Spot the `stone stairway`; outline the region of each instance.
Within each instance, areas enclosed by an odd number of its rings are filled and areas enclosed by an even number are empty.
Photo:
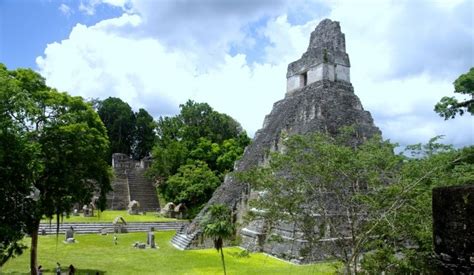
[[[115,174],[115,178],[112,184],[112,191],[107,194],[107,208],[114,210],[126,210],[129,202],[129,190],[127,176],[124,170],[120,170],[116,169]]]
[[[195,234],[189,235],[181,233],[176,233],[178,234],[175,234],[171,241],[171,244],[176,248],[180,250],[184,250],[190,247],[190,245],[193,240],[195,236]]]
[[[128,171],[127,175],[130,195],[130,201],[135,200],[139,202],[141,211],[159,211],[160,209],[156,189],[153,185],[151,181],[145,177],[145,169],[141,168],[136,168]]]
[[[189,248],[192,242],[196,236],[199,232],[191,233],[193,234],[186,234],[185,232],[186,226],[189,224],[183,223],[181,227],[177,230],[176,234],[172,237],[171,243],[174,247],[180,250],[184,250]]]
[[[145,232],[149,231],[152,226],[155,231],[162,231],[179,230],[185,225],[189,223],[188,221],[177,221],[175,222],[134,222],[128,223],[124,227],[127,232]],[[105,229],[107,233],[114,233],[114,226],[111,222],[107,223],[66,223],[60,224],[59,230],[59,234],[64,234],[66,230],[72,226],[76,234],[98,234],[101,230]],[[47,235],[56,234],[56,223],[41,223],[40,225],[39,234],[41,235],[43,228]]]

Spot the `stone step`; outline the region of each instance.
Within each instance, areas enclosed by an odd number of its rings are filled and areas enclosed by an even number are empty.
[[[184,221],[163,222],[131,222],[127,223],[127,225],[132,226],[139,226],[137,227],[146,226],[165,226],[170,225],[177,226],[181,226],[186,223],[187,225],[188,221]],[[112,222],[102,222],[98,223],[64,223],[60,224],[60,227],[68,227],[72,226],[85,227],[109,226],[113,225]],[[40,227],[50,227],[50,223],[42,223],[41,222]],[[51,227],[56,226],[56,224],[52,222]]]
[[[140,169],[137,169],[132,171],[127,175],[130,192],[130,200],[137,200],[140,204],[140,209],[146,211],[153,210],[157,210],[160,208],[156,192],[156,188],[152,184],[144,175],[144,170]]]
[[[187,249],[190,245],[195,236],[195,234],[191,234],[191,235],[177,233],[173,238],[172,237],[171,243],[174,247],[178,249],[183,250]]]
[[[149,231],[152,226],[155,231],[159,231],[180,230],[184,224],[190,223],[187,221],[180,221],[178,222],[161,222],[139,223],[129,223],[123,227],[129,232],[145,232]],[[59,230],[59,234],[64,234],[66,230],[72,226],[75,233],[81,234],[94,233],[98,233],[105,228],[111,234],[114,230],[114,225],[111,223],[66,223],[60,225]],[[55,223],[50,225],[43,222],[40,226],[39,234],[41,234],[42,229],[44,229],[46,234],[56,234],[56,227]]]

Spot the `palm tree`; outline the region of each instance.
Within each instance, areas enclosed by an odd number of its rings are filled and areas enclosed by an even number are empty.
[[[214,243],[214,246],[218,252],[220,251],[222,263],[225,275],[226,275],[226,271],[223,250],[223,241],[231,238],[234,234],[234,225],[231,220],[231,213],[230,209],[226,206],[222,204],[214,204],[209,207],[208,212],[201,224],[201,227],[205,236],[212,238]]]

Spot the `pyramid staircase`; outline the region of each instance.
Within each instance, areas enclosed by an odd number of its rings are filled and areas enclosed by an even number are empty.
[[[174,236],[171,241],[171,244],[176,248],[180,250],[185,250],[189,248],[190,248],[191,244],[195,238],[198,233],[197,231],[191,234],[186,234],[185,230],[184,230],[188,224],[183,224],[181,227]]]
[[[136,167],[138,168],[127,170],[127,177],[130,196],[130,201],[135,200],[139,202],[141,211],[149,211],[158,212],[160,209],[160,207],[157,195],[156,190],[151,181],[145,177],[145,168]]]

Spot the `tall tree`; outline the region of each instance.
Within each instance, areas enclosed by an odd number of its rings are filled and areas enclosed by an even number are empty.
[[[39,147],[37,144],[29,142],[28,136],[9,114],[12,111],[21,116],[20,110],[17,105],[18,100],[14,100],[15,96],[21,95],[21,88],[18,80],[11,76],[13,72],[9,72],[3,64],[0,64],[0,177],[3,181],[0,185],[0,222],[0,267],[10,258],[20,254],[26,247],[20,242],[24,235],[26,222],[29,218],[28,210],[32,207],[32,201],[29,197],[31,192],[33,191],[32,186],[42,168],[38,159]]]
[[[179,117],[183,124],[181,136],[184,140],[191,144],[196,144],[201,137],[205,137],[213,142],[222,143],[224,140],[237,137],[242,130],[240,124],[226,114],[222,114],[215,111],[206,103],[199,103],[189,100],[184,104],[180,105],[181,111]]]
[[[385,211],[383,219],[380,219],[374,233],[378,237],[371,240],[366,249],[371,252],[365,256],[362,265],[367,272],[375,274],[385,272],[392,274],[409,274],[420,273],[431,274],[436,265],[433,248],[432,189],[436,187],[444,186],[470,184],[474,181],[474,146],[458,149],[438,143],[438,138],[434,138],[424,145],[419,144],[406,147],[407,156],[401,171],[401,180],[393,183],[371,199],[374,209],[385,209],[393,205],[392,211]]]
[[[225,260],[223,251],[224,241],[229,239],[233,237],[235,229],[232,221],[232,217],[230,209],[226,206],[221,204],[214,204],[209,207],[209,210],[200,225],[203,231],[204,235],[213,239],[214,246],[218,252],[220,252],[223,269],[225,275],[226,273]]]
[[[135,159],[142,159],[150,154],[155,142],[156,133],[155,132],[156,125],[152,116],[144,109],[140,108],[136,116],[133,153]]]
[[[166,199],[176,203],[183,202],[183,196],[178,196],[176,192],[168,192],[173,189],[177,179],[182,177],[182,167],[189,174],[196,175],[203,174],[203,161],[207,170],[221,181],[226,173],[233,170],[233,164],[242,154],[245,147],[249,144],[250,140],[239,124],[233,119],[227,115],[216,112],[207,103],[197,103],[190,100],[180,106],[181,110],[180,114],[174,117],[160,118],[157,123],[157,138],[153,152],[153,164],[148,174],[159,181],[159,189]],[[194,198],[192,206],[194,210],[199,209],[202,203],[207,201],[217,185],[212,184],[213,188],[204,192],[198,192],[200,199]],[[199,187],[198,181],[188,181],[195,188]]]
[[[185,203],[189,210],[188,215],[193,216],[199,212],[201,208],[211,197],[213,192],[219,186],[220,182],[219,178],[211,171],[205,162],[197,160],[192,163],[180,166],[177,173],[171,176],[164,185],[160,186],[160,190],[166,200],[179,202],[181,203]]]
[[[284,152],[271,153],[269,165],[265,167],[259,167],[239,175],[244,182],[249,182],[254,190],[261,192],[251,205],[260,211],[251,212],[266,222],[268,236],[272,236],[272,230],[285,223],[294,228],[294,238],[302,234],[307,243],[302,252],[306,257],[313,259],[313,253],[324,253],[332,256],[344,263],[347,273],[357,273],[358,259],[371,235],[370,222],[380,213],[376,211],[369,211],[370,205],[366,200],[390,182],[397,180],[401,157],[393,154],[394,145],[375,137],[358,146],[352,146],[355,133],[351,130],[344,130],[340,136],[334,137],[321,133],[303,136],[291,136],[285,142]]]
[[[445,120],[455,118],[456,114],[462,115],[466,112],[471,113],[469,114],[474,115],[474,66],[468,72],[459,76],[454,82],[454,93],[462,94],[468,96],[463,101],[459,101],[454,97],[443,97],[435,106],[435,110],[440,116],[445,118]]]
[[[2,74],[7,74],[10,80],[7,84],[8,88],[1,90],[1,108],[3,120],[11,122],[11,130],[17,133],[11,137],[16,139],[20,153],[25,136],[29,145],[34,148],[33,161],[38,164],[28,166],[25,174],[27,178],[19,177],[17,183],[9,182],[9,187],[21,197],[28,190],[35,192],[35,200],[26,198],[27,208],[23,207],[28,216],[24,223],[22,232],[28,233],[31,237],[31,273],[36,275],[37,259],[38,231],[41,218],[45,216],[51,219],[55,214],[59,218],[64,212],[69,213],[75,203],[89,203],[94,193],[100,194],[98,206],[101,210],[105,208],[105,195],[110,189],[110,169],[104,160],[108,147],[108,142],[106,130],[97,113],[81,97],[72,97],[65,93],[61,93],[46,86],[42,77],[31,70],[24,70],[8,71],[2,66]],[[21,165],[17,168],[25,170]]]
[[[224,173],[233,168],[229,163],[232,163],[242,155],[243,149],[251,142],[247,135],[242,129],[239,123],[227,115],[216,112],[207,103],[199,103],[189,100],[184,104],[180,105],[181,111],[179,115],[173,117],[159,118],[157,125],[157,138],[156,145],[153,150],[154,162],[151,173],[154,177],[164,180],[168,177],[176,173],[179,167],[187,162],[188,159],[205,161],[211,169],[215,171],[222,178]],[[182,148],[180,158],[174,157],[176,150],[167,150],[168,147],[178,147]],[[169,167],[169,170],[163,171],[163,167]],[[220,164],[216,164],[220,156]],[[224,157],[221,157],[222,154],[228,154]]]
[[[132,155],[132,147],[134,143],[135,124],[136,119],[131,107],[125,102],[118,98],[110,97],[99,103],[98,113],[105,126],[106,127],[110,143],[110,147],[107,157],[106,155],[107,161],[111,162],[111,157],[113,153],[123,153],[128,155]]]

